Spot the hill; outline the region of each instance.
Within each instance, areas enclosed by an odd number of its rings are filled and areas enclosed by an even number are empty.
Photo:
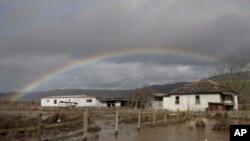
[[[240,86],[244,86],[241,92],[242,94],[239,99],[239,102],[242,103],[250,103],[250,73],[249,71],[247,72],[242,73],[240,78],[236,80],[231,81],[227,78],[230,78],[230,75],[226,75],[214,76],[208,79],[211,79],[225,86],[230,86],[234,83],[239,85]]]
[[[12,93],[13,92],[10,92],[6,93],[0,93],[0,100],[10,99],[9,98],[9,97]]]
[[[51,96],[68,95],[89,95],[99,97],[120,97],[124,98],[130,95],[131,90],[96,90],[78,89],[57,89],[59,90],[43,91],[30,93],[23,97],[21,100],[39,100],[43,97]]]
[[[178,83],[170,84],[158,85],[154,85],[150,86],[150,88],[157,92],[162,93],[168,93],[175,89],[179,88],[189,83],[190,82],[180,82]]]

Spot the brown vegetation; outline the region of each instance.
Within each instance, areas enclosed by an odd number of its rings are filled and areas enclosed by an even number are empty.
[[[8,129],[21,127],[25,127],[32,126],[37,124],[37,118],[22,116],[24,115],[15,115],[1,114],[0,117],[0,129]]]
[[[217,119],[217,123],[212,127],[212,130],[222,131],[227,130],[229,129],[228,114],[227,112],[223,113],[218,113],[220,112],[216,113],[216,115],[215,115]]]
[[[130,97],[136,106],[140,108],[146,108],[144,107],[150,106],[151,102],[151,101],[153,98],[154,90],[149,87],[142,87],[144,88],[140,88],[133,90],[132,95]]]
[[[88,132],[92,133],[93,132],[97,132],[101,130],[101,127],[100,127],[96,125],[90,125],[92,126],[88,127]]]

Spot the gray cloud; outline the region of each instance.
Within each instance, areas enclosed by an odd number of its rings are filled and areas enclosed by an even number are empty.
[[[39,88],[39,89],[43,89],[50,90],[55,86],[59,88],[82,88],[103,89],[107,88],[112,89],[131,89],[136,87],[140,87],[148,85],[158,84],[162,84],[180,82],[194,80],[199,79],[210,76],[215,73],[215,69],[209,69],[208,70],[209,66],[203,66],[177,65],[167,65],[147,63],[141,63],[137,62],[129,63],[121,63],[117,64],[117,63],[104,62],[102,63],[94,64],[84,67],[79,70],[69,73],[63,74],[65,75],[60,76]]]
[[[140,48],[149,47],[168,47],[200,51],[218,56],[225,56],[229,54],[237,56],[249,57],[248,53],[250,44],[250,14],[249,1],[244,1],[226,0],[220,1],[214,0],[206,1],[192,0],[182,1],[178,0],[172,1],[133,0],[119,1],[115,0],[105,1],[73,1],[55,0],[31,1],[27,0],[21,1],[14,1],[4,0],[0,2],[0,60],[0,91],[5,91],[16,90],[25,83],[27,83],[47,73],[56,68],[64,65],[75,59],[113,50],[136,47]],[[150,84],[165,83],[170,83],[180,81],[190,81],[194,79],[205,77],[209,75],[213,75],[213,62],[171,55],[159,56],[152,54],[153,55],[130,56],[108,60],[104,66],[100,65],[104,71],[98,70],[97,65],[94,69],[99,71],[87,70],[75,75],[72,74],[65,77],[63,83],[51,82],[53,84],[48,87],[44,86],[44,89],[80,87],[78,88],[105,88],[109,89],[122,88],[132,88]],[[186,69],[183,73],[169,69],[173,67],[178,70],[183,67]],[[165,74],[157,72],[162,69],[169,74],[165,77],[161,77]],[[145,68],[148,64],[155,64],[154,68]],[[77,76],[83,76],[84,81],[81,79]],[[140,76],[132,76],[136,74]],[[85,73],[92,73],[88,75]]]

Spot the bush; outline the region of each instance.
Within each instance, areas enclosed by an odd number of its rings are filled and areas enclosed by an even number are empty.
[[[56,123],[59,118],[61,121],[65,121],[64,120],[66,117],[66,115],[62,113],[58,113],[58,112],[54,114],[53,115],[48,117],[47,122],[47,123],[51,124],[49,123]]]
[[[229,130],[229,126],[228,123],[224,122],[221,121],[220,123],[216,123],[212,128],[212,130],[220,131]]]
[[[101,127],[100,127],[96,125],[92,126],[91,126],[88,128],[88,132],[97,132],[101,130]]]
[[[198,119],[200,120],[196,121],[195,126],[198,127],[205,127],[206,125],[206,124],[202,119]]]

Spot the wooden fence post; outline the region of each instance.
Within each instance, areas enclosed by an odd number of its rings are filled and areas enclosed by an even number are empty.
[[[152,121],[153,119],[152,125],[155,126],[155,110],[153,110],[153,116]]]
[[[165,109],[164,111],[164,122],[166,125],[167,121],[167,113]]]
[[[179,109],[177,109],[177,116],[179,119]]]
[[[117,137],[118,133],[118,126],[119,122],[118,124],[119,118],[119,113],[118,108],[116,108],[116,112],[115,125],[115,134]]]
[[[86,141],[87,140],[87,136],[88,124],[88,111],[87,108],[84,112],[84,122],[83,133],[84,131],[83,140]]]
[[[40,113],[38,117],[38,123],[37,132],[38,130],[37,135],[37,141],[41,141],[42,139],[41,140],[42,130],[42,122],[41,124],[42,120],[42,113]]]
[[[132,114],[130,107],[128,111],[129,117],[129,122],[131,119],[131,112]]]
[[[138,115],[138,125],[137,130],[139,131],[140,130],[141,118],[141,110],[139,108]]]

